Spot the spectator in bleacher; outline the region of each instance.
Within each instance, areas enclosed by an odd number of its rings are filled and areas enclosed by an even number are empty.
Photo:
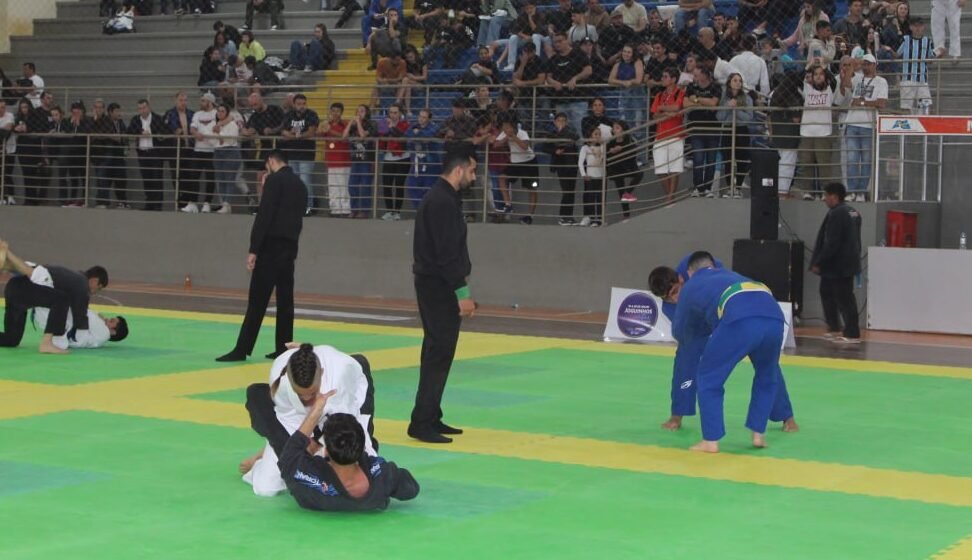
[[[209,213],[214,199],[215,186],[213,162],[214,152],[218,142],[214,129],[217,123],[217,115],[215,107],[216,99],[212,93],[206,93],[201,97],[199,109],[194,113],[190,126],[190,132],[194,139],[193,151],[188,160],[181,163],[186,167],[187,190],[192,194],[196,194],[197,201],[189,203],[180,210],[187,213]]]
[[[659,40],[655,40],[650,45],[652,55],[644,60],[644,75],[645,83],[648,87],[648,91],[649,97],[654,98],[663,89],[662,80],[663,70],[673,63],[669,60],[666,44]]]
[[[770,139],[770,147],[776,149],[779,157],[778,179],[777,188],[779,195],[784,198],[791,198],[790,191],[796,169],[800,140],[800,121],[803,103],[801,90],[803,86],[802,73],[793,72],[785,76],[773,91],[769,101],[770,109],[767,115],[768,132]]]
[[[372,33],[380,29],[389,29],[389,10],[394,10],[401,16],[402,4],[401,0],[372,0],[369,7],[366,15],[361,19],[362,43],[366,47],[369,43],[369,39]],[[404,19],[400,22],[396,21],[395,28],[397,34],[404,33],[407,37],[407,32],[404,28]]]
[[[256,91],[268,94],[272,92],[271,86],[281,83],[281,80],[274,70],[265,62],[256,60],[252,55],[245,58],[245,63],[248,69],[252,72],[251,85],[251,91]]]
[[[430,109],[421,109],[418,114],[418,120],[406,131],[407,147],[412,155],[407,180],[407,197],[411,202],[413,208],[417,208],[422,199],[435,182],[441,172],[442,144],[430,140],[438,138],[438,128],[432,121],[432,114]]]
[[[805,58],[807,53],[807,48],[810,40],[814,35],[816,31],[816,25],[818,21],[830,21],[829,17],[821,8],[819,3],[814,0],[805,0],[800,13],[800,17],[796,28],[791,35],[782,41],[786,47],[798,46],[801,55]]]
[[[579,44],[579,50],[590,60],[592,71],[591,75],[582,83],[589,84],[607,84],[612,68],[602,56],[591,38],[585,37]]]
[[[578,155],[578,169],[584,183],[583,198],[583,211],[584,215],[579,226],[601,227],[602,223],[603,208],[601,191],[606,187],[605,176],[606,161],[605,146],[602,140],[600,128],[596,127],[585,131],[584,142]]]
[[[468,142],[475,134],[477,130],[477,124],[475,119],[468,114],[467,109],[468,106],[464,97],[460,96],[453,100],[452,105],[452,115],[445,120],[440,127],[440,135],[445,139],[447,144],[459,142]]]
[[[460,18],[449,19],[449,24],[440,31],[429,52],[441,53],[444,68],[456,68],[460,55],[474,45],[475,33],[466,21]]]
[[[854,44],[864,44],[867,38],[867,31],[871,26],[871,22],[863,16],[863,0],[850,0],[848,7],[848,12],[846,16],[836,21],[833,25],[833,31],[847,37],[849,43]]]
[[[601,96],[596,96],[590,101],[588,114],[582,120],[581,127],[586,133],[584,138],[590,138],[590,131],[595,128],[599,129],[601,133],[601,141],[606,142],[611,138],[613,121],[607,114],[605,101]]]
[[[313,39],[305,43],[296,40],[291,42],[290,49],[289,62],[292,67],[301,68],[306,72],[325,70],[331,67],[336,57],[336,50],[334,42],[328,35],[326,25],[322,23],[315,24]]]
[[[678,80],[678,86],[686,89],[689,84],[694,83],[695,76],[694,71],[698,64],[697,55],[691,53],[686,56],[684,65],[681,70]]]
[[[510,36],[505,42],[505,48],[496,63],[507,71],[514,71],[521,47],[532,42],[538,51],[541,47],[545,28],[542,16],[536,9],[536,0],[526,0],[521,11],[510,27]],[[499,40],[490,45],[492,54],[504,40]]]
[[[675,32],[679,33],[683,30],[688,29],[690,33],[694,33],[698,30],[702,28],[711,26],[714,13],[713,5],[711,0],[678,0],[679,7],[675,14],[674,20]]]
[[[405,64],[406,72],[401,82],[402,86],[398,90],[396,97],[396,102],[403,106],[406,117],[410,117],[412,113],[411,108],[411,100],[414,89],[425,84],[428,78],[428,65],[422,58],[416,47],[412,45],[408,45],[405,50]]]
[[[798,177],[795,185],[798,191],[802,191],[804,200],[814,200],[813,192],[821,190],[823,185],[836,179],[835,164],[837,160],[832,111],[837,95],[836,84],[827,69],[815,64],[806,72],[806,80],[803,86],[803,111],[801,116]],[[817,183],[816,189],[814,185],[815,178]]]
[[[65,139],[62,135],[63,131],[64,115],[62,108],[58,105],[53,105],[50,110],[50,115],[52,122],[51,127],[43,141],[43,151],[52,179],[56,173],[58,179],[59,189],[56,201],[68,207],[65,197],[70,193],[65,193],[66,173],[63,167],[62,156]]]
[[[500,133],[497,123],[498,113],[492,112],[481,116],[477,121],[477,133],[470,139],[473,145],[481,148],[487,155],[486,163],[493,207],[497,222],[502,221],[506,215],[512,213],[512,202],[506,170],[509,164],[509,153],[508,146],[497,143],[496,138]]]
[[[621,14],[625,25],[626,25],[636,33],[640,33],[646,28],[648,20],[647,10],[644,6],[634,0],[623,0],[623,2],[614,8],[612,14]]]
[[[307,107],[307,97],[303,94],[296,94],[293,99],[293,108],[285,114],[281,131],[282,140],[278,144],[278,148],[284,151],[288,157],[289,165],[305,185],[308,191],[307,207],[305,215],[311,215],[314,210],[314,193],[313,172],[315,160],[315,139],[320,122],[319,118],[316,112]]]
[[[674,41],[675,36],[666,21],[662,19],[660,13],[657,8],[653,8],[647,12],[647,24],[645,28],[641,33],[641,37],[649,41],[661,40],[668,48]]]
[[[373,92],[371,102],[371,107],[378,107],[383,104],[382,100],[387,99],[394,95],[396,96],[407,73],[407,66],[399,53],[393,53],[391,56],[383,58],[379,61],[376,71],[376,86]]]
[[[879,0],[865,0],[863,8],[865,16],[870,22],[872,28],[879,29],[887,19],[894,16],[894,10],[898,2],[897,0],[893,1]]]
[[[721,146],[721,136],[718,129],[718,122],[715,109],[718,105],[722,94],[722,88],[713,78],[711,70],[703,64],[695,68],[695,81],[686,90],[683,104],[685,108],[691,108],[687,115],[689,126],[689,139],[692,149],[693,171],[693,182],[695,189],[692,193],[692,197],[704,196],[708,198],[715,197],[711,190],[719,150]]]
[[[725,58],[728,60],[743,49],[742,45],[744,36],[741,31],[737,17],[731,16],[726,19],[726,29],[720,36],[719,43],[724,46],[723,53],[729,55]]]
[[[194,197],[188,193],[186,188],[187,182],[186,167],[184,163],[192,157],[192,147],[194,142],[190,132],[190,128],[194,111],[188,108],[188,96],[180,90],[175,96],[175,105],[164,114],[163,121],[167,129],[167,133],[175,137],[172,146],[171,152],[166,159],[169,166],[171,175],[178,186],[179,194],[178,206],[185,206],[192,202]]]
[[[197,83],[204,90],[217,88],[220,83],[224,81],[226,76],[226,70],[225,66],[220,60],[220,52],[215,46],[209,46],[205,51],[199,69],[199,77]]]
[[[382,153],[381,179],[383,186],[383,193],[386,212],[382,215],[382,219],[388,221],[397,221],[401,219],[400,212],[404,202],[405,194],[405,185],[409,171],[411,155],[407,148],[405,137],[409,127],[409,122],[403,117],[401,105],[393,104],[388,108],[386,118],[381,121],[378,126],[378,136],[382,139],[379,144],[379,149]]]
[[[160,211],[163,197],[163,184],[162,180],[164,163],[168,155],[166,138],[169,134],[169,130],[162,117],[153,111],[148,101],[141,98],[137,103],[137,113],[130,121],[126,132],[130,135],[137,135],[135,142],[139,170],[142,180],[146,210],[155,211]],[[189,165],[184,161],[182,165]]]
[[[351,210],[348,185],[350,177],[351,157],[350,145],[345,138],[345,131],[350,124],[343,119],[344,104],[339,102],[330,104],[328,121],[320,126],[319,135],[325,139],[323,153],[323,158],[327,168],[328,200],[330,215],[336,217],[350,217]]]
[[[248,57],[253,56],[257,62],[261,62],[267,57],[265,49],[262,44],[256,41],[252,31],[246,30],[241,33],[241,42],[239,45],[239,56],[245,60]]]
[[[573,226],[577,224],[573,216],[574,212],[576,184],[579,170],[576,164],[578,157],[577,141],[580,135],[569,125],[567,113],[557,113],[551,127],[546,136],[552,141],[546,143],[546,149],[550,155],[550,168],[558,178],[561,194],[558,224],[562,226]]]
[[[111,203],[112,191],[119,208],[129,208],[126,187],[125,147],[128,141],[124,136],[126,128],[121,116],[120,106],[116,103],[111,103],[106,107],[103,100],[97,98],[93,105],[92,133],[103,136],[93,137],[91,150],[94,179],[98,189],[95,199],[96,207],[107,208]]]
[[[723,173],[729,193],[736,198],[741,198],[741,188],[750,168],[750,152],[751,136],[750,127],[755,124],[752,99],[745,90],[743,78],[739,73],[733,73],[727,81],[716,118],[724,125],[723,145],[726,150],[726,167]]]
[[[910,33],[904,37],[896,53],[901,60],[900,105],[903,110],[911,112],[928,113],[932,104],[932,98],[928,83],[928,60],[933,59],[944,53],[944,49],[936,49],[931,39],[925,36],[925,23],[921,17],[915,17],[910,20]]]
[[[873,131],[877,112],[886,108],[888,97],[888,85],[886,79],[878,75],[876,60],[872,54],[866,54],[863,59],[863,75],[853,78],[853,98],[851,102],[852,110],[848,112],[846,119],[846,127],[848,170],[848,189],[850,200],[865,201],[868,185],[871,178],[873,154]]]
[[[92,120],[87,116],[85,105],[79,101],[71,104],[69,115],[64,119],[61,131],[70,136],[62,140],[61,160],[65,174],[62,177],[62,202],[69,206],[80,207],[85,206],[85,185],[87,173],[88,155],[88,142],[93,126]]]
[[[468,97],[470,105],[469,110],[472,117],[478,122],[483,115],[487,115],[492,107],[493,101],[490,95],[490,90],[488,86],[482,85],[468,92]]]
[[[240,31],[236,27],[226,24],[220,20],[217,20],[213,25],[213,32],[223,32],[227,40],[231,41],[239,47],[242,43]]]
[[[479,45],[489,45],[493,42],[499,39],[502,30],[518,16],[517,12],[511,0],[481,0],[480,11],[481,15],[477,43]]]
[[[492,59],[489,48],[481,45],[478,49],[478,59],[470,64],[470,66],[462,76],[460,82],[469,85],[480,84],[489,84],[498,83],[499,79],[499,72],[495,64]]]
[[[967,0],[931,0],[932,37],[935,43],[942,49],[948,42],[948,55],[952,58],[953,62],[957,62],[961,55],[961,40],[960,25],[963,9]],[[946,24],[948,33],[946,38]]]
[[[537,49],[534,43],[525,43],[520,51],[516,67],[513,74],[512,84],[518,88],[518,95],[523,96],[528,95],[532,96],[537,87],[541,86],[546,83],[546,70],[544,64],[537,55]]]
[[[651,108],[651,118],[658,121],[656,141],[652,151],[655,174],[662,178],[662,184],[666,194],[666,202],[671,202],[678,187],[678,180],[684,170],[684,131],[682,108],[688,106],[687,99],[690,91],[694,99],[693,105],[709,105],[708,96],[718,94],[718,85],[713,83],[704,69],[696,68],[696,75],[702,77],[710,84],[707,89],[690,85],[688,91],[681,89],[677,83],[679,72],[675,67],[669,67],[664,70],[662,79],[663,89],[654,97]],[[711,168],[715,166],[714,155],[693,156],[695,174],[698,178],[695,183],[698,190],[702,179],[698,172],[704,169],[706,162],[712,162],[706,167]],[[703,120],[698,114],[702,111],[689,112],[689,120],[710,126],[711,122]],[[712,150],[712,142],[704,141],[697,142],[692,141],[693,152],[697,145]],[[714,170],[706,168],[709,184]],[[698,132],[694,132],[692,139],[701,136]],[[697,189],[692,195],[697,196]]]
[[[593,70],[589,59],[579,50],[574,48],[564,34],[556,34],[553,41],[555,54],[548,59],[546,80],[548,88],[548,97],[553,99],[555,111],[567,113],[575,130],[582,130],[581,122],[586,110],[587,104],[584,99],[590,91],[578,89],[577,85],[591,76]]]
[[[2,68],[0,68],[0,103],[7,105],[16,105],[18,98],[13,88],[14,84],[4,72]]]
[[[512,185],[518,182],[520,187],[528,192],[528,209],[526,214],[520,218],[520,224],[531,225],[533,221],[532,215],[535,213],[538,200],[539,180],[539,170],[529,134],[519,124],[513,116],[505,115],[503,119],[499,121],[501,132],[496,138],[496,143],[509,146],[510,155],[510,164],[507,168],[508,182]]]
[[[910,7],[908,3],[903,1],[897,3],[893,14],[886,19],[882,27],[880,36],[882,49],[893,53],[898,49],[904,36],[910,33]]]
[[[256,173],[257,177],[256,184],[261,186],[265,169],[264,165],[267,153],[272,149],[273,141],[270,137],[278,134],[283,125],[284,112],[280,107],[267,104],[260,93],[254,92],[249,95],[248,105],[252,111],[240,134],[245,138],[253,139],[257,147],[252,157],[247,160],[245,164],[246,168]]]
[[[404,27],[404,23],[397,8],[389,8],[381,18],[373,17],[373,24],[381,27],[372,27],[365,49],[371,59],[369,70],[377,69],[378,57],[390,57],[396,54],[401,57],[407,36],[407,31]]]
[[[769,7],[775,0],[738,0],[737,15],[741,27],[745,30],[752,30],[764,28],[768,21],[769,11]]]
[[[131,1],[126,1],[117,12],[114,13],[112,17],[105,22],[103,26],[103,33],[107,34],[128,33],[136,32],[134,24],[136,15],[136,11]]]
[[[15,123],[15,115],[12,110],[8,110],[7,105],[4,101],[0,99],[0,156],[3,169],[3,178],[5,189],[5,196],[0,199],[0,205],[7,205],[16,203],[13,197],[14,190],[13,172],[16,161],[16,146],[17,136],[14,131]]]
[[[607,62],[611,64],[615,64],[621,59],[623,48],[627,45],[633,45],[635,41],[635,33],[631,28],[624,24],[623,14],[615,11],[610,17],[610,25],[600,32],[601,38],[599,46],[602,54]]]
[[[568,39],[572,44],[578,44],[585,39],[590,39],[594,45],[598,42],[598,31],[594,25],[588,23],[587,18],[587,7],[584,5],[579,5],[572,8],[572,24],[567,33]]]
[[[351,120],[345,130],[344,135],[350,142],[351,167],[348,185],[350,201],[351,218],[358,219],[370,218],[369,214],[372,207],[372,188],[374,176],[374,166],[375,156],[373,139],[377,136],[377,129],[371,118],[370,108],[364,104],[357,106],[355,118]]]
[[[614,65],[608,80],[608,84],[621,88],[618,98],[617,110],[626,122],[637,125],[646,121],[645,113],[648,108],[644,84],[644,64],[640,59],[634,56],[634,49],[632,45],[626,45],[622,50],[621,57]],[[644,135],[639,134],[639,139]]]
[[[697,43],[693,51],[698,54],[709,55],[713,55],[719,59],[727,61],[733,57],[733,53],[728,44],[717,41],[715,31],[710,27],[704,27],[698,31]],[[702,60],[707,59],[703,55]]]
[[[610,25],[610,15],[606,9],[601,5],[600,0],[586,0],[587,14],[587,22],[595,27],[599,33],[605,29]]]
[[[217,213],[222,214],[228,214],[232,213],[231,201],[236,193],[236,178],[242,164],[240,148],[240,130],[239,126],[227,105],[221,103],[216,110],[216,122],[213,127],[213,133],[217,136],[214,140],[213,166],[217,191],[220,195],[221,205]]]
[[[637,158],[636,154],[639,150],[637,144],[628,132],[628,124],[622,120],[613,122],[611,139],[606,143],[607,172],[621,201],[623,219],[628,219],[630,215],[630,203],[638,201],[633,191],[635,186],[640,180],[642,175],[638,171]]]
[[[416,0],[414,4],[414,13],[406,19],[409,27],[414,27],[423,30],[424,41],[423,46],[426,47],[430,45],[439,31],[444,20],[445,11],[442,0]]]
[[[216,32],[214,37],[213,46],[219,54],[219,61],[224,64],[228,62],[230,56],[235,56],[238,52],[237,45],[233,42],[228,40],[223,32]]]
[[[19,135],[17,147],[19,163],[24,175],[25,205],[37,205],[47,198],[46,189],[50,172],[49,163],[44,154],[43,144],[44,137],[53,127],[53,120],[51,116],[53,105],[52,93],[45,91],[39,95],[40,105],[33,107],[24,113],[23,103],[20,104],[15,130]]]
[[[837,56],[837,50],[836,41],[833,35],[830,23],[826,21],[818,21],[816,25],[816,33],[813,39],[808,42],[807,49],[807,60],[806,67],[819,66],[826,68],[830,66]]]
[[[271,30],[278,30],[280,27],[280,14],[284,8],[282,0],[247,0],[245,15],[245,21],[240,29],[247,30],[253,28],[253,17],[255,12],[264,13],[269,13],[271,21]]]
[[[45,82],[36,72],[36,68],[35,64],[31,62],[23,63],[23,78],[17,80],[17,85],[13,89],[14,93],[18,96],[26,97],[31,103],[34,108],[38,108],[41,104],[41,98],[44,91]]]
[[[767,100],[770,94],[771,86],[767,65],[765,61],[756,54],[756,39],[751,35],[746,35],[743,39],[742,45],[743,49],[740,53],[733,57],[730,64],[737,69],[742,76],[750,91],[754,93],[754,97],[761,100]]]

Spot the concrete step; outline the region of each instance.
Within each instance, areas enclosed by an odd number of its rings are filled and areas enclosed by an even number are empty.
[[[96,17],[99,13],[100,0],[83,0],[75,2],[57,2],[57,17]],[[221,16],[236,15],[242,24],[247,0],[217,0],[216,5],[216,14]],[[308,11],[320,6],[319,0],[310,0],[306,3],[296,0],[290,0],[285,3],[286,8],[283,13],[284,17],[294,11]],[[269,19],[268,15],[258,14],[254,19]],[[211,14],[204,14],[197,16],[188,14],[182,17],[204,17]],[[153,2],[156,15],[159,9],[159,2]],[[154,16],[141,16],[145,18]]]
[[[228,19],[225,14],[208,14],[197,17],[187,16],[153,16],[136,18],[136,29],[138,33],[181,31],[198,31],[213,34],[212,26],[218,19],[236,27],[242,26],[242,19]],[[104,19],[96,16],[83,16],[61,17],[53,19],[39,19],[34,21],[34,35],[59,34],[100,34]],[[293,34],[300,30],[312,30],[315,24],[324,23],[330,31],[338,31],[335,25],[339,16],[337,12],[323,12],[306,11],[289,13],[284,29],[278,31]],[[258,34],[263,30],[270,34],[269,21],[261,21],[254,19],[254,32]],[[360,30],[360,11],[349,21],[343,29]]]

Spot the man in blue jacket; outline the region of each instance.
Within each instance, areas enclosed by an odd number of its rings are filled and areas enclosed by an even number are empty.
[[[778,304],[766,286],[733,272],[716,268],[715,260],[708,252],[700,251],[690,256],[687,265],[689,279],[679,291],[672,335],[681,343],[695,346],[701,340],[707,340],[698,363],[696,379],[703,438],[691,450],[715,453],[719,451],[719,441],[725,434],[723,413],[724,385],[735,366],[745,357],[749,357],[755,369],[752,393],[746,425],[753,433],[752,440],[755,447],[766,447],[765,432],[768,420],[792,420],[792,412],[779,365],[779,360],[784,334],[784,318]]]

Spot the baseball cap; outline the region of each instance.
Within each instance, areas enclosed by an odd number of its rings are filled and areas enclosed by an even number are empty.
[[[202,95],[201,99],[207,100],[212,103],[216,103],[216,99],[214,95],[210,92],[206,92],[206,93]]]
[[[875,63],[877,62],[876,59],[873,54],[868,53],[863,56],[863,60],[864,62]]]

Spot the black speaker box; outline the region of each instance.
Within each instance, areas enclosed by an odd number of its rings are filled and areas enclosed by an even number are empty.
[[[752,166],[751,171],[751,214],[750,235],[751,239],[768,240],[778,240],[779,211],[778,180],[779,157],[776,150],[768,149],[753,149],[751,153]]]
[[[766,284],[778,301],[788,301],[793,303],[793,315],[799,317],[802,311],[803,292],[804,246],[803,241],[791,241],[736,239],[733,244],[732,263],[732,270],[743,275]]]

